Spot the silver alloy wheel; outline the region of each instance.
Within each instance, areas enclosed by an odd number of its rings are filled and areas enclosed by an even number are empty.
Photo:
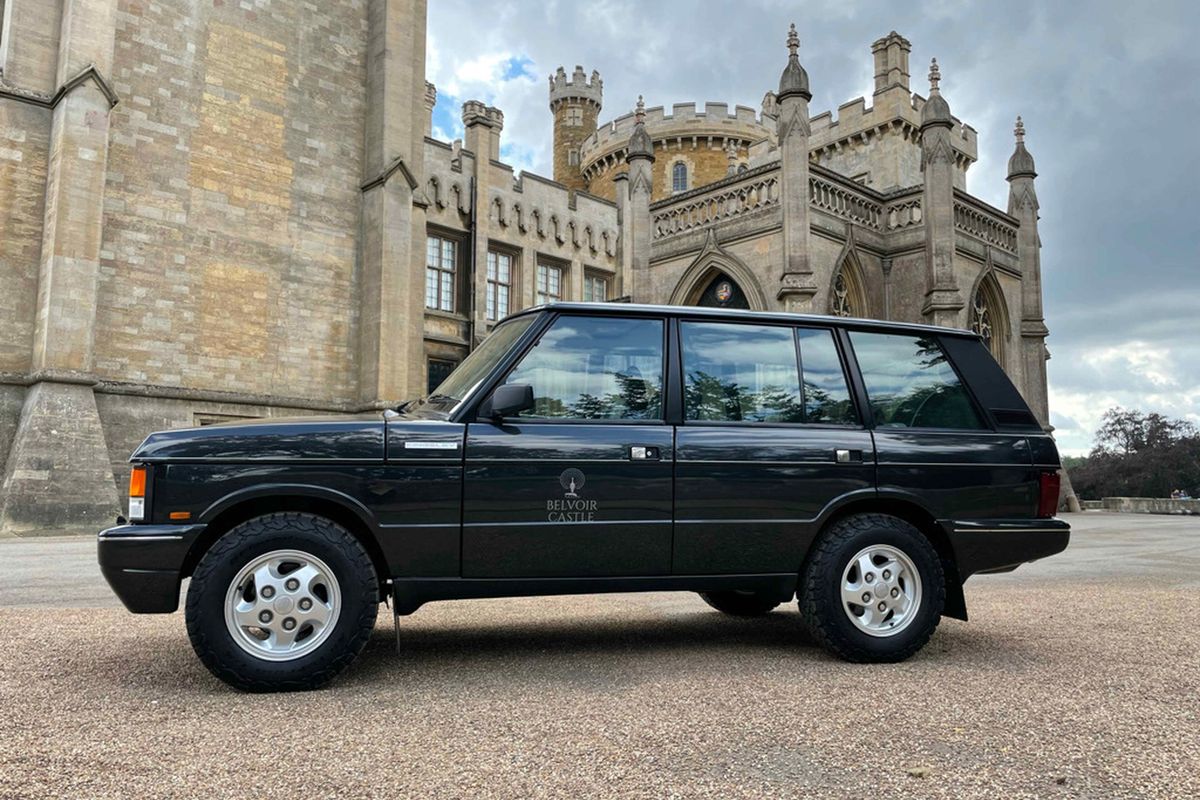
[[[890,637],[903,631],[917,615],[922,597],[922,586],[920,576],[912,560],[902,551],[892,546],[880,544],[864,548],[850,560],[843,572],[841,591],[843,610],[859,630],[876,637]]]
[[[316,650],[335,628],[341,608],[340,588],[334,573],[323,561],[305,552],[287,549],[273,551],[257,557],[244,566],[230,584],[225,605],[225,621],[233,640],[243,650],[257,658],[270,661],[291,661]]]

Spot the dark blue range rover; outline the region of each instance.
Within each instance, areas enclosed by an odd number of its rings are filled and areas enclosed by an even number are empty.
[[[805,624],[828,651],[855,662],[899,661],[924,646],[943,614],[966,620],[963,583],[971,574],[1004,571],[1065,549],[1070,527],[1056,518],[1060,465],[1055,445],[977,336],[964,331],[862,320],[672,307],[557,303],[524,311],[505,320],[430,396],[380,414],[242,423],[151,434],[132,456],[130,522],[99,533],[99,559],[104,575],[131,612],[173,613],[182,578],[191,577],[186,604],[187,629],[197,654],[218,677],[241,689],[260,691],[314,688],[336,676],[363,648],[385,595],[403,616],[432,600],[648,590],[692,590],[721,613],[759,616],[796,597]]]

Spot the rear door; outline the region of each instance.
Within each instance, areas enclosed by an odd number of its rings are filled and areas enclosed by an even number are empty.
[[[874,421],[880,493],[914,498],[940,519],[1014,518],[1029,517],[1036,506],[1037,479],[1025,434],[995,430],[951,362],[937,335],[851,330],[849,338],[861,372]]]
[[[815,532],[815,518],[835,499],[856,493],[873,494],[874,462],[871,435],[861,423],[848,384],[838,341],[832,329],[778,324],[683,319],[679,323],[684,416],[676,437],[676,517],[673,569],[675,574],[795,572]]]
[[[463,577],[479,578],[628,576],[669,574],[671,557],[673,444],[672,428],[664,422],[666,320],[642,316],[560,315],[504,379],[504,383],[532,385],[536,408],[501,422],[470,422],[466,439],[463,520]]]

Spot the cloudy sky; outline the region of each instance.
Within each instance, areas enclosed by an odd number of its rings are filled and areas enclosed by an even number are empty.
[[[1007,208],[1006,162],[1012,150],[1013,118],[1021,113],[1027,125],[1027,145],[1037,161],[1046,315],[1051,332],[1050,403],[1060,445],[1066,454],[1086,453],[1103,410],[1116,404],[1200,421],[1200,132],[1200,5],[1193,2],[1004,2],[855,3],[844,0],[697,2],[590,0],[586,2],[435,0],[430,3],[428,76],[440,89],[434,133],[443,140],[461,137],[460,104],[478,98],[505,112],[503,159],[516,167],[549,176],[551,132],[546,77],[559,65],[599,70],[604,80],[604,121],[630,110],[640,93],[649,105],[713,101],[758,107],[765,91],[774,87],[787,58],[784,43],[788,22],[796,22],[802,40],[800,56],[811,78],[814,114],[873,91],[870,43],[894,28],[912,41],[912,87],[925,95],[928,59],[937,56],[951,110],[979,131],[980,160],[969,172],[968,189],[997,207]]]

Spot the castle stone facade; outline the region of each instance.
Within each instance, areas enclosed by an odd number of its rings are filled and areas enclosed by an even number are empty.
[[[757,109],[713,104],[636,110],[602,124],[603,85],[599,74],[560,70],[549,79],[555,179],[519,174],[501,160],[503,111],[472,100],[462,106],[465,140],[447,143],[429,136],[436,89],[425,81],[425,0],[329,0],[320,4],[196,3],[186,0],[2,0],[0,26],[0,534],[103,525],[118,514],[129,453],[151,430],[251,417],[380,409],[429,390],[508,312],[554,299],[727,304],[930,322],[978,329],[1046,424],[1045,358],[1034,167],[1019,126],[1007,210],[994,209],[966,192],[966,172],[976,157],[976,132],[953,116],[934,69],[928,98],[909,90],[908,42],[894,32],[875,43],[876,93],[815,116],[794,33],[785,70]]]

